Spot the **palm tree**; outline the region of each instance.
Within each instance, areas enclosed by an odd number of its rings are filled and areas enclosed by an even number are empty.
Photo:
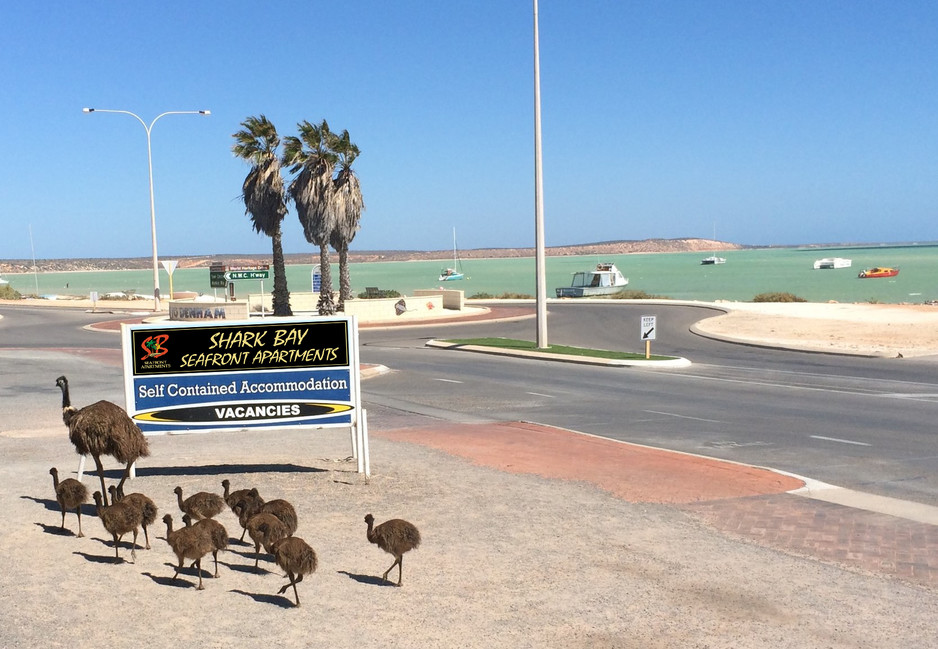
[[[348,249],[358,230],[362,211],[365,209],[358,176],[352,169],[352,164],[360,153],[359,148],[351,142],[348,131],[344,130],[334,141],[332,147],[337,156],[338,173],[333,183],[335,192],[336,223],[331,238],[332,247],[339,253],[339,298],[338,311],[344,311],[344,302],[351,297],[351,285],[348,264]]]
[[[316,126],[305,120],[297,124],[300,137],[288,136],[284,138],[283,164],[290,168],[291,173],[299,173],[289,185],[288,194],[293,201],[307,241],[320,247],[321,287],[318,308],[320,315],[331,315],[335,313],[335,305],[333,300],[331,270],[328,248],[336,221],[333,180],[332,176],[338,158],[330,145],[335,140],[325,119]]]
[[[245,213],[250,215],[255,231],[271,237],[274,272],[274,286],[272,294],[274,316],[292,316],[289,298],[282,245],[282,222],[287,212],[280,162],[277,151],[281,141],[275,127],[263,114],[258,117],[251,116],[241,123],[243,129],[232,135],[236,143],[231,147],[234,155],[250,163],[252,167],[243,184],[242,196],[245,206]]]

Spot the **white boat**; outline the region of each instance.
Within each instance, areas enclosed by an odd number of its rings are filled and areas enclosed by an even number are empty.
[[[453,232],[453,252],[454,262],[452,267],[441,270],[438,281],[450,281],[461,280],[465,278],[458,255],[456,243],[456,233],[454,227]]]
[[[555,288],[557,297],[582,297],[613,294],[623,289],[628,283],[628,278],[624,277],[613,263],[599,263],[594,270],[575,272],[570,286]]]
[[[724,264],[726,261],[726,259],[721,257],[715,256],[710,256],[701,260],[701,265],[707,265]]]
[[[813,265],[814,269],[834,269],[851,267],[852,263],[851,259],[836,257],[832,258],[824,258],[816,260]]]

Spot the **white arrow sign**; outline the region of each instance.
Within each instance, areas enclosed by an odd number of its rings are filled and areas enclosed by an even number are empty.
[[[656,316],[641,316],[641,340],[655,340],[656,336]]]

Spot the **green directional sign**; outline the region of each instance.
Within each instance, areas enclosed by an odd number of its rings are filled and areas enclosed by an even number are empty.
[[[243,270],[241,271],[229,271],[225,273],[225,278],[230,281],[241,280],[257,280],[268,279],[269,275],[269,270]]]
[[[225,278],[225,272],[211,271],[210,274],[210,286],[213,288],[227,288],[227,282]]]

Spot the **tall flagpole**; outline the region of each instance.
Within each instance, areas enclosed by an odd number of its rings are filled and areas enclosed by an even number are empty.
[[[546,281],[543,206],[543,188],[541,142],[540,80],[539,65],[538,1],[538,0],[533,0],[534,22],[534,84],[535,106],[535,209],[536,295],[537,348],[548,348],[546,298]]]

